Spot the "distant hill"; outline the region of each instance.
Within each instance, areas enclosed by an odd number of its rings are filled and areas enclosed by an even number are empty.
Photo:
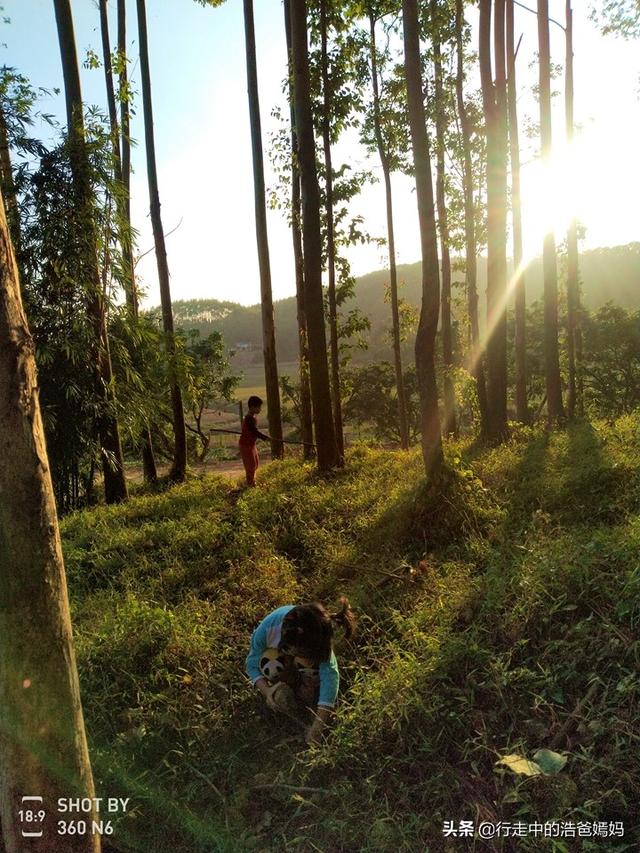
[[[586,308],[595,309],[609,301],[630,309],[640,309],[640,242],[627,245],[591,250],[581,254],[580,266],[583,300]],[[204,336],[214,330],[221,331],[229,348],[238,352],[234,360],[237,366],[260,360],[262,347],[260,305],[244,306],[236,303],[201,299],[174,302],[176,325],[188,329],[197,327]],[[370,318],[371,325],[369,354],[378,357],[378,351],[385,351],[388,345],[385,341],[386,331],[390,325],[390,307],[383,301],[384,287],[388,280],[388,271],[379,270],[360,277],[356,282],[355,297],[348,307],[357,307]],[[297,359],[298,349],[295,296],[274,303],[278,357],[281,362]],[[400,266],[398,270],[402,298],[416,306],[420,305],[421,262]],[[541,258],[536,258],[526,272],[527,304],[542,298],[543,287]],[[478,286],[481,302],[481,316],[484,315],[484,296],[486,288],[486,261],[481,257],[478,272]],[[454,277],[459,286],[454,287],[454,295],[464,302],[463,275],[457,272]]]

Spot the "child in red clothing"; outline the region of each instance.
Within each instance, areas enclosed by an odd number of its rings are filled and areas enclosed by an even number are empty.
[[[254,395],[248,398],[248,414],[243,418],[242,429],[239,441],[239,448],[246,474],[246,481],[248,486],[255,486],[255,476],[259,463],[259,456],[256,444],[257,438],[268,441],[270,437],[257,429],[257,416],[260,412],[263,402],[260,397]]]

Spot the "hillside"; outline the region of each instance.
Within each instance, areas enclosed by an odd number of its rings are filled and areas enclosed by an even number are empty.
[[[640,242],[627,245],[586,251],[581,256],[580,267],[584,305],[594,310],[610,300],[628,309],[640,309]],[[199,328],[204,335],[215,329],[221,331],[229,347],[237,349],[237,345],[249,345],[238,363],[242,364],[262,358],[260,306],[256,305],[248,307],[233,303],[213,300],[191,300],[174,302],[176,324],[185,328]],[[389,306],[383,302],[384,285],[388,280],[388,272],[380,270],[357,279],[355,299],[348,307],[357,307],[371,320],[370,357],[376,358],[387,353],[388,345],[385,341],[385,332],[390,325]],[[275,302],[275,311],[278,357],[280,361],[294,361],[298,354],[295,297]],[[415,306],[420,304],[420,262],[409,265],[400,265],[398,269],[402,297]],[[527,302],[531,304],[542,297],[542,263],[539,257],[528,268],[526,280]],[[481,318],[483,315],[484,295],[486,287],[486,263],[481,259],[478,272],[479,276],[478,289],[481,296]],[[461,286],[457,290],[460,298],[465,299]],[[462,275],[456,274],[457,279],[462,283]]]
[[[444,821],[528,823],[556,820],[583,827],[624,825],[625,836],[563,843],[536,836],[492,842],[492,851],[637,850],[640,799],[638,641],[640,618],[640,455],[638,418],[626,417],[613,426],[580,424],[555,435],[522,429],[505,446],[479,453],[464,443],[447,447],[454,472],[444,493],[436,499],[424,482],[419,454],[353,448],[346,468],[326,481],[294,458],[266,467],[259,489],[243,492],[213,475],[158,494],[142,495],[121,506],[95,509],[67,517],[62,527],[82,692],[98,795],[132,797],[132,809],[117,825],[107,850],[200,853],[244,851],[366,851],[370,853],[469,850],[474,841],[442,838]],[[273,716],[242,674],[251,629],[272,608],[287,602],[319,599],[330,603],[345,592],[361,616],[355,641],[338,645],[342,682],[338,720],[324,747],[306,751],[298,727]]]

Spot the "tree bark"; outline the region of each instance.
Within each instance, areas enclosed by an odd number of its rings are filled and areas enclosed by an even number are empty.
[[[177,379],[176,354],[170,284],[164,233],[162,224],[156,161],[147,28],[145,0],[137,0],[139,43],[147,167],[150,203],[150,215],[152,223],[160,289],[163,325],[169,363],[170,387],[173,419],[174,441],[174,456],[170,477],[173,481],[180,482],[185,479],[187,459],[186,432],[182,396]]]
[[[559,360],[558,331],[558,288],[555,237],[551,229],[544,237],[543,251],[544,299],[544,343],[548,422],[552,426],[564,419]],[[543,164],[549,164],[552,153],[550,45],[548,0],[538,0],[539,81],[541,153]]]
[[[289,81],[289,95],[291,130],[291,153],[292,161],[291,184],[291,221],[296,283],[296,300],[299,348],[300,397],[301,413],[301,436],[303,443],[303,456],[306,461],[313,459],[313,421],[309,375],[309,359],[306,314],[304,302],[304,263],[302,243],[301,217],[300,179],[296,123],[292,80],[293,74],[289,0],[284,0],[285,29],[286,35]]]
[[[116,205],[118,220],[119,241],[121,245],[125,270],[125,279],[124,286],[127,303],[133,314],[137,315],[137,302],[135,290],[134,268],[131,235],[131,224],[125,203],[128,190],[124,183],[122,162],[120,146],[120,136],[111,58],[111,51],[108,20],[108,0],[99,0],[100,23],[103,54],[103,60],[112,145],[112,151],[114,170],[114,180],[120,191],[116,197]]]
[[[374,131],[384,180],[387,227],[387,237],[389,252],[389,265],[394,363],[396,380],[399,427],[401,448],[405,450],[409,448],[409,433],[407,416],[406,397],[402,364],[399,308],[393,206],[391,183],[391,171],[382,133],[376,44],[376,17],[370,13],[370,42],[371,72],[373,91]]]
[[[333,197],[333,180],[331,146],[331,88],[328,65],[328,47],[327,0],[320,0],[321,71],[323,100],[322,109],[322,131],[325,174],[325,198],[326,220],[329,317],[331,378],[334,424],[337,448],[340,460],[344,458],[344,443],[340,383],[339,350],[337,320],[336,279],[335,268],[335,239]]]
[[[2,200],[0,195],[0,456],[0,648],[0,816],[6,853],[20,853],[26,849],[46,853],[57,851],[100,851],[99,835],[58,836],[55,804],[60,797],[95,795],[85,733],[74,653],[63,558],[39,404],[33,342],[22,306],[18,276]],[[34,811],[45,808],[45,820],[29,829],[42,830],[43,836],[25,841],[19,816],[23,796],[41,796],[44,804],[33,804]],[[88,822],[97,815],[86,814]]]
[[[118,52],[120,60],[119,86],[121,98],[120,103],[120,139],[122,183],[124,191],[123,196],[123,215],[131,235],[130,190],[131,162],[130,121],[130,104],[128,98],[128,75],[126,63],[127,55],[126,24],[126,0],[118,0],[117,11],[118,41]],[[127,294],[134,316],[138,315],[138,297],[135,276],[135,264],[133,260],[133,245],[130,245],[131,255],[126,258],[131,265],[130,274],[130,294]]]
[[[445,435],[456,434],[455,392],[452,373],[453,363],[452,329],[451,320],[451,278],[450,241],[445,190],[445,144],[446,116],[444,110],[444,91],[442,79],[442,65],[439,32],[437,0],[431,0],[430,5],[434,62],[434,87],[436,130],[436,199],[441,252],[441,327],[443,354],[444,380],[444,413],[443,426]]]
[[[421,406],[422,452],[427,477],[437,478],[442,468],[443,460],[435,366],[435,343],[438,323],[440,295],[436,228],[429,143],[425,122],[422,89],[417,0],[403,0],[404,59],[410,128],[415,174],[422,257],[422,304],[415,345],[416,365]]]
[[[13,244],[18,256],[20,249],[20,219],[10,151],[7,126],[3,108],[0,103],[0,178],[2,190],[5,200],[7,218],[10,228]]]
[[[507,435],[506,307],[507,293],[506,226],[507,194],[506,164],[507,142],[506,111],[506,85],[504,19],[505,0],[496,0],[494,20],[494,43],[496,66],[495,87],[492,77],[491,50],[491,0],[480,0],[479,53],[482,94],[486,128],[487,150],[486,182],[487,186],[487,328],[486,342],[488,385],[488,440],[493,443],[500,443]]]
[[[511,169],[511,198],[513,241],[513,287],[515,303],[515,371],[516,419],[522,423],[529,423],[526,380],[526,308],[522,229],[519,133],[517,106],[516,71],[516,52],[514,32],[514,0],[507,0],[506,14],[507,30],[507,78],[509,145]]]
[[[464,79],[464,58],[462,34],[464,17],[463,0],[456,0],[456,32],[457,54],[456,95],[461,128],[463,155],[463,174],[465,238],[465,275],[471,342],[470,371],[475,378],[480,416],[480,434],[483,439],[488,436],[488,408],[485,375],[479,329],[477,283],[477,248],[473,191],[473,172],[470,142],[472,130],[464,101],[463,83]]]
[[[266,388],[269,432],[271,439],[271,454],[273,459],[283,458],[282,427],[275,334],[265,195],[265,186],[258,84],[253,7],[253,0],[244,0],[245,45],[253,163],[256,233],[260,273],[263,347],[263,356]]]
[[[320,203],[316,164],[314,131],[311,105],[307,37],[307,23],[306,0],[295,0],[290,6],[290,14],[294,76],[294,99],[298,140],[298,155],[301,183],[304,260],[305,304],[308,334],[310,378],[318,467],[322,472],[336,467],[340,461],[337,447],[332,413],[323,306],[322,277],[322,250],[320,220]]]
[[[567,412],[570,419],[574,418],[577,410],[582,415],[582,392],[581,385],[577,377],[580,367],[577,357],[577,339],[580,333],[579,324],[580,306],[578,246],[576,217],[572,216],[567,232],[567,335],[568,381]],[[574,105],[573,44],[573,20],[571,0],[566,0],[566,26],[565,30],[566,44],[565,69],[565,109],[567,146],[570,152],[574,137]]]
[[[88,292],[87,297],[87,312],[94,329],[95,349],[94,356],[96,391],[100,409],[97,424],[101,447],[101,455],[106,503],[114,503],[128,498],[122,450],[117,419],[112,411],[115,401],[106,319],[106,310],[97,254],[97,234],[94,213],[83,117],[83,106],[72,15],[69,0],[54,0],[64,82],[71,167],[79,215],[86,224],[88,238],[83,260],[87,267]]]
[[[126,22],[126,0],[118,0],[117,10],[118,50],[120,63],[119,84],[121,98],[120,105],[120,140],[122,185],[123,189],[122,210],[130,242],[132,238],[130,204],[131,149],[130,132],[130,107],[128,91]],[[144,481],[151,484],[157,483],[158,477],[150,427],[146,426],[141,437],[140,444],[143,462],[143,471]],[[133,316],[137,319],[139,311],[138,297],[133,256],[133,243],[131,242],[127,260],[130,267],[129,280],[130,291],[127,296]]]

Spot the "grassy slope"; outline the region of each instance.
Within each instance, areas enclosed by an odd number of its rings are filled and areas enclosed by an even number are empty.
[[[637,824],[640,796],[638,703],[640,494],[638,422],[628,417],[611,428],[583,425],[553,436],[521,430],[506,447],[480,453],[462,445],[448,448],[455,474],[444,498],[435,503],[422,482],[420,456],[355,448],[345,470],[326,483],[294,460],[268,467],[259,489],[243,494],[216,477],[191,482],[168,493],[136,498],[121,507],[99,509],[67,518],[63,531],[85,708],[100,794],[132,796],[134,812],[117,827],[112,849],[150,851],[320,850],[443,851],[442,820],[624,820],[629,834]],[[339,647],[343,685],[339,722],[324,749],[307,752],[293,723],[280,727],[242,678],[243,659],[251,629],[264,614],[282,602],[331,598],[347,592],[361,615],[359,635],[352,648]],[[551,743],[580,701],[575,725],[559,740],[569,762],[558,776],[528,779],[493,766],[504,753],[531,754]],[[518,850],[588,850],[539,839],[519,840]],[[592,849],[630,849],[599,840]],[[450,849],[473,849],[473,841],[457,841]]]

